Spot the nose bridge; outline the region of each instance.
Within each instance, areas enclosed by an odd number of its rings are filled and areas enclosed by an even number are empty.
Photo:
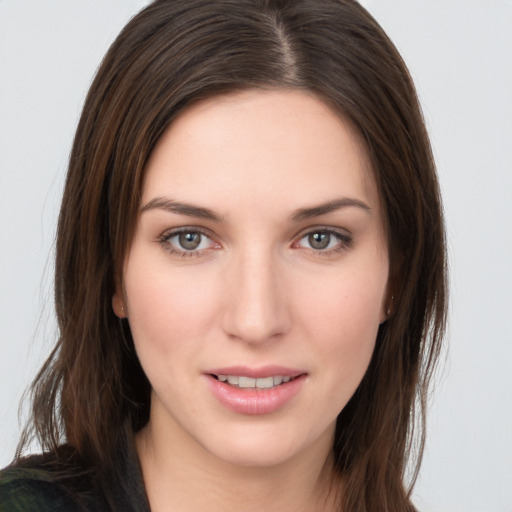
[[[289,325],[289,314],[281,282],[283,278],[278,269],[278,259],[269,247],[248,247],[239,252],[232,262],[232,266],[229,270],[229,302],[225,315],[225,330],[229,335],[251,343],[267,341],[286,331]]]

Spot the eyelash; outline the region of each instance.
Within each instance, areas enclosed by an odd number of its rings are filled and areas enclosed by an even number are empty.
[[[293,247],[299,247],[300,242],[310,236],[315,235],[327,235],[330,237],[334,237],[338,242],[334,247],[326,249],[315,249],[310,247],[306,249],[315,255],[318,255],[322,257],[329,257],[347,250],[352,246],[353,240],[352,236],[347,233],[342,232],[329,228],[320,228],[307,229],[309,230],[302,234],[293,245]]]
[[[163,234],[159,237],[158,242],[163,246],[166,251],[172,255],[184,258],[191,257],[200,257],[206,255],[207,251],[213,249],[220,248],[220,245],[212,240],[210,234],[201,228],[193,227],[185,227],[174,229]],[[314,228],[302,233],[291,246],[294,248],[300,248],[300,242],[306,238],[313,235],[325,235],[336,238],[338,242],[335,247],[327,249],[303,248],[316,255],[323,257],[328,257],[350,249],[354,240],[351,235],[329,228]],[[198,234],[209,239],[214,244],[218,247],[210,247],[197,250],[176,249],[169,240],[182,234]],[[201,239],[200,245],[204,242]]]
[[[163,234],[158,240],[165,250],[172,255],[184,258],[189,257],[200,257],[205,255],[205,253],[209,248],[197,250],[189,250],[183,249],[181,250],[174,247],[170,240],[173,238],[182,234],[198,234],[211,240],[210,234],[200,228],[194,227],[195,228],[182,227],[184,228],[174,229]],[[220,247],[218,243],[216,245]]]

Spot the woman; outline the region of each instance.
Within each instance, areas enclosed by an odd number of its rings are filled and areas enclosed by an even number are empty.
[[[444,230],[435,168],[415,92],[403,62],[383,31],[362,7],[350,0],[251,0],[243,1],[169,0],[154,2],[127,25],[108,52],[91,87],[75,137],[59,221],[56,257],[56,307],[60,333],[58,344],[33,384],[33,419],[21,442],[15,462],[1,476],[3,510],[212,510],[414,510],[403,475],[411,448],[420,462],[424,431],[413,445],[414,428],[422,426],[428,382],[438,354],[444,326],[446,300]],[[41,442],[43,456],[21,457],[32,434]]]

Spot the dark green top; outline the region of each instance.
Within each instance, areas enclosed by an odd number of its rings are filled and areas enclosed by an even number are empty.
[[[92,474],[75,470],[73,475],[63,477],[57,468],[62,468],[62,464],[56,464],[52,457],[32,456],[25,459],[18,464],[10,466],[0,471],[0,512],[20,512],[35,511],[40,512],[111,511],[134,512],[150,512],[139,463],[133,443],[126,442],[123,448],[119,450],[118,461],[122,479],[110,481],[103,486],[93,485],[94,479]]]

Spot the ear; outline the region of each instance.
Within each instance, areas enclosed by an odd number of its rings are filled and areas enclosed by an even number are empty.
[[[125,304],[124,294],[120,285],[116,285],[116,290],[112,297],[112,307],[115,314],[118,318],[123,319],[127,317],[126,305]]]
[[[395,295],[396,295],[394,291],[395,287],[392,283],[396,282],[392,279],[390,279],[386,288],[381,307],[379,322],[381,324],[389,320],[389,318],[393,315],[395,306]]]
[[[404,256],[397,253],[390,262],[388,280],[382,303],[379,320],[381,324],[389,320],[396,312],[397,306],[400,301],[402,286],[401,270],[403,267]]]
[[[394,296],[386,293],[381,310],[381,313],[379,321],[381,324],[388,320],[393,315],[394,309]]]

